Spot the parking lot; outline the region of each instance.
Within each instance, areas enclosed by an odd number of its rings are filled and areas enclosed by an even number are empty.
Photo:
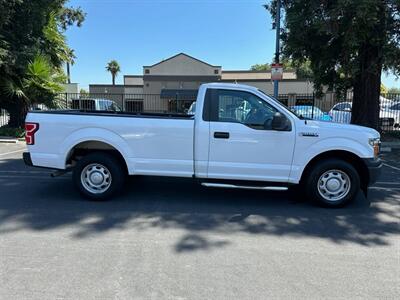
[[[384,163],[383,174],[378,183],[370,188],[368,200],[361,193],[355,202],[343,209],[325,209],[313,206],[303,199],[302,195],[292,195],[288,192],[269,192],[207,189],[183,179],[151,178],[131,178],[127,190],[119,197],[111,201],[98,203],[82,200],[73,187],[69,174],[50,179],[50,170],[27,168],[21,160],[24,144],[0,144],[0,299],[254,299],[322,298],[365,299],[399,299],[400,292],[400,151],[383,154]]]

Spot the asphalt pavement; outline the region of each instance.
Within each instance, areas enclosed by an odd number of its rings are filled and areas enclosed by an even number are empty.
[[[300,195],[293,195],[287,192],[273,192],[206,189],[186,179],[149,178],[145,177],[130,178],[127,189],[120,197],[107,202],[97,203],[82,199],[74,189],[69,174],[50,179],[50,170],[27,168],[21,160],[24,144],[0,144],[0,299],[330,299],[400,299],[400,154],[396,152],[384,155],[385,166],[379,182],[370,189],[368,199],[361,194],[354,203],[343,209],[326,209],[312,206]]]

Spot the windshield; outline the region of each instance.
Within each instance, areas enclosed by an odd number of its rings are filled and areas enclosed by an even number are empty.
[[[259,88],[258,91],[265,95],[270,99],[277,103],[279,105],[283,107],[288,111],[294,115],[298,118],[300,119],[304,119],[303,116],[299,115],[299,114],[292,110],[284,104],[277,99],[272,96],[267,94],[261,90]]]

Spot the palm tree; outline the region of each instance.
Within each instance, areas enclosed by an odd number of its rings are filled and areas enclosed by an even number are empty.
[[[68,60],[66,61],[67,73],[67,83],[69,84],[71,83],[70,74],[70,65],[74,65],[75,61],[74,59],[76,58],[73,49],[69,49],[67,50],[67,54]]]
[[[112,76],[112,84],[115,85],[115,78],[120,71],[120,67],[117,61],[116,60],[112,60],[107,64],[106,69],[106,70],[110,72]]]
[[[17,80],[13,79],[9,79],[2,83],[0,87],[7,98],[12,99],[13,104],[6,108],[10,114],[9,126],[15,128],[23,126],[26,114],[30,106],[37,104],[43,104],[49,108],[56,108],[63,104],[56,100],[57,93],[63,92],[63,88],[61,85],[66,79],[61,69],[55,68],[51,63],[48,57],[41,54],[39,54],[34,57],[33,61],[30,61],[26,70],[24,77]]]

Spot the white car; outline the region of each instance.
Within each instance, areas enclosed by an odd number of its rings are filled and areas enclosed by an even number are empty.
[[[329,112],[333,122],[349,124],[351,123],[352,102],[340,102],[332,107],[332,108]],[[387,106],[381,107],[379,114],[380,123],[379,126],[385,130],[389,130],[394,128],[398,128],[400,123],[400,113],[395,113],[388,108],[383,108]]]
[[[394,126],[396,128],[400,128],[400,120],[399,122],[400,116],[400,102],[393,102],[393,104],[389,106],[385,109],[383,111],[384,114],[389,113],[392,115],[396,116],[395,121],[396,119]]]
[[[272,190],[285,190],[294,185],[303,186],[307,198],[329,207],[342,206],[355,198],[360,189],[366,193],[368,186],[377,180],[382,163],[379,158],[380,135],[376,130],[359,126],[309,120],[298,116],[280,103],[256,88],[237,84],[216,83],[201,85],[197,96],[195,114],[166,114],[152,113],[132,114],[124,112],[88,111],[33,111],[28,113],[26,120],[26,140],[29,152],[23,154],[26,165],[57,169],[55,175],[71,171],[74,183],[83,196],[96,200],[103,200],[122,190],[123,184],[128,175],[170,176],[191,178],[208,187]]]
[[[122,110],[121,109],[116,102],[113,101],[108,99],[86,98],[81,98],[79,99],[72,99],[72,109],[76,109],[88,111],[113,111],[117,112]]]

